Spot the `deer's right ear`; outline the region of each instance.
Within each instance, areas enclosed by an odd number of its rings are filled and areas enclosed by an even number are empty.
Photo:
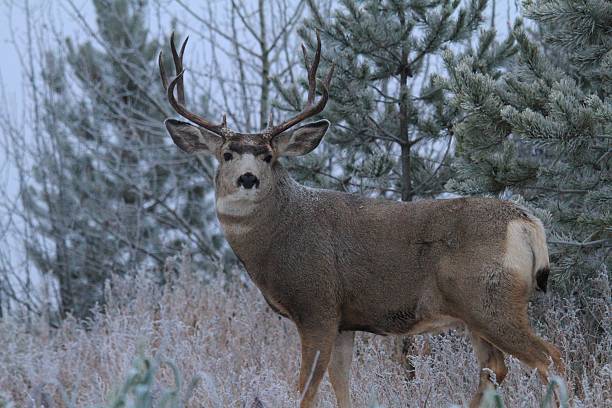
[[[186,152],[191,153],[209,151],[213,153],[217,151],[221,146],[223,142],[222,138],[218,135],[208,130],[180,121],[173,119],[167,119],[165,122],[166,127],[176,145]]]

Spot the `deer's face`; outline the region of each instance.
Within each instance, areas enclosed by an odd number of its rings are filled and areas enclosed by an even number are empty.
[[[295,156],[307,154],[316,148],[329,127],[329,122],[324,120],[308,124],[291,131],[284,132],[272,138],[262,134],[240,134],[227,130],[219,135],[201,127],[173,119],[165,121],[166,126],[176,145],[188,153],[208,153],[214,155],[219,163],[215,180],[217,202],[221,199],[233,202],[253,203],[264,199],[270,194],[276,185],[275,173],[273,167],[280,156]]]
[[[217,197],[223,197],[232,196],[238,199],[255,200],[266,197],[274,184],[272,166],[276,158],[271,144],[262,138],[249,137],[232,135],[224,142],[216,155],[219,165],[215,181]]]
[[[294,128],[300,122],[321,112],[328,101],[328,90],[333,72],[333,64],[321,85],[321,96],[316,103],[317,73],[321,51],[321,39],[317,31],[317,47],[312,61],[308,58],[306,47],[302,46],[306,67],[308,71],[308,96],[302,112],[274,127],[271,115],[266,128],[258,133],[246,134],[234,132],[227,127],[225,115],[221,124],[215,124],[202,117],[191,112],[186,108],[183,82],[183,56],[187,38],[179,49],[175,46],[173,33],[170,42],[176,75],[169,83],[165,71],[161,51],[159,57],[160,76],[169,101],[176,112],[198,126],[172,119],[165,120],[166,126],[175,143],[183,150],[190,153],[209,152],[217,158],[219,165],[215,181],[218,211],[223,208],[236,215],[243,214],[255,208],[253,204],[269,196],[277,184],[274,167],[278,157],[303,155],[308,153],[317,147],[330,124],[326,119]]]

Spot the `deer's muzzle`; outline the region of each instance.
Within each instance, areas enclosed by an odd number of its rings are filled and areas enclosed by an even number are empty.
[[[257,189],[258,188],[260,183],[257,177],[251,173],[247,172],[239,177],[237,182],[238,186],[242,186],[246,189],[251,189],[254,185]]]

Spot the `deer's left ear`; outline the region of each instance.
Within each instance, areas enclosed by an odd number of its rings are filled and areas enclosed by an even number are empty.
[[[300,127],[292,132],[283,133],[274,138],[272,144],[278,155],[285,156],[298,156],[307,154],[316,148],[325,134],[331,123],[326,120],[321,120]]]

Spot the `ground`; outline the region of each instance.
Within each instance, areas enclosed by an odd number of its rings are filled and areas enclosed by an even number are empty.
[[[149,357],[154,361],[170,361],[178,368],[184,384],[182,394],[188,407],[251,407],[257,399],[266,407],[297,407],[296,385],[299,360],[298,335],[291,322],[280,318],[271,311],[258,291],[245,276],[238,272],[231,277],[215,278],[205,283],[194,272],[184,271],[178,275],[167,275],[171,282],[162,289],[143,273],[131,278],[117,278],[108,284],[106,313],[97,312],[86,327],[71,319],[64,321],[59,329],[50,328],[43,317],[28,324],[11,320],[0,321],[0,407],[3,398],[20,408],[31,405],[88,407],[109,404],[134,372],[132,366],[139,356]],[[461,329],[440,335],[416,337],[415,355],[412,360],[416,375],[411,379],[396,357],[394,339],[362,333],[357,336],[351,392],[355,407],[446,407],[467,405],[476,387],[478,369],[469,342]],[[575,299],[560,299],[554,292],[535,296],[531,307],[537,332],[560,347],[569,370],[566,378],[573,407],[612,407],[612,370],[609,353],[611,349],[609,289],[608,296],[591,300],[590,318],[584,318],[585,311],[577,308]],[[500,391],[507,407],[538,407],[545,391],[537,376],[513,358],[507,358],[510,372]],[[172,365],[160,363],[151,392],[158,398],[173,385]],[[327,378],[320,389],[322,407],[335,407],[335,401]],[[185,390],[193,378],[199,379],[189,396]],[[586,333],[606,333],[596,338]]]

